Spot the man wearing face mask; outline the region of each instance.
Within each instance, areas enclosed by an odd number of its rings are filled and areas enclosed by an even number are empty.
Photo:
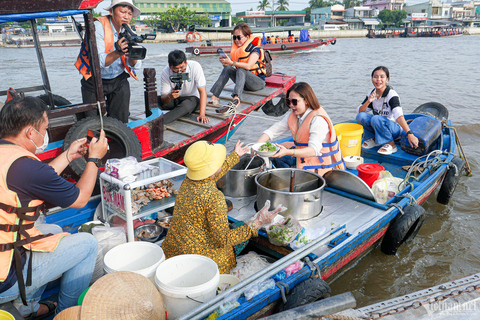
[[[127,78],[131,76],[138,81],[135,71],[141,68],[141,60],[133,60],[128,55],[128,44],[124,37],[119,38],[118,34],[123,31],[122,24],[130,24],[131,19],[139,16],[141,12],[133,3],[132,0],[112,0],[111,5],[104,9],[110,12],[110,15],[95,18],[95,31],[96,41],[101,70],[101,74],[103,89],[108,107],[108,115],[121,121],[127,124],[129,114],[130,88]],[[75,65],[83,76],[81,82],[83,103],[89,103],[96,102],[95,85],[91,76],[90,66],[88,64],[88,48],[83,44]],[[93,116],[99,113],[95,110],[87,112],[87,116]],[[114,44],[118,43],[118,49]]]
[[[71,234],[62,232],[60,226],[44,224],[34,226],[35,221],[44,209],[45,203],[55,206],[77,208],[82,208],[87,204],[96,182],[98,168],[97,161],[105,156],[107,149],[107,141],[102,129],[99,139],[93,138],[87,150],[87,139],[83,138],[73,142],[68,149],[48,164],[42,162],[34,155],[44,151],[49,141],[47,129],[49,125],[47,114],[48,108],[41,99],[30,97],[20,98],[7,102],[0,112],[0,211],[0,304],[11,300],[22,315],[33,319],[54,312],[56,306],[52,303],[39,303],[40,298],[48,282],[62,275],[61,287],[57,312],[76,304],[78,297],[88,287],[95,265],[98,244],[93,236],[87,233]],[[84,172],[76,184],[71,183],[58,176],[70,162],[83,156],[88,152],[89,158]]]

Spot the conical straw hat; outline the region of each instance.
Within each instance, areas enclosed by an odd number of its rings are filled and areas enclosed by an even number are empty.
[[[81,306],[76,306],[65,309],[58,314],[55,316],[54,320],[80,320],[81,308]]]
[[[94,283],[87,292],[82,303],[81,316],[81,320],[153,320],[166,319],[165,310],[162,298],[155,286],[150,280],[139,274],[125,271],[121,271],[105,275]]]

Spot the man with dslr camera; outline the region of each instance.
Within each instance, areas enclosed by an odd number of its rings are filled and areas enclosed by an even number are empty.
[[[197,118],[197,122],[205,123],[209,123],[209,118],[205,116],[207,99],[206,80],[201,65],[195,61],[188,61],[184,52],[180,50],[174,50],[168,54],[168,66],[165,67],[161,75],[161,94],[158,98],[159,107],[163,110],[170,110],[164,114],[164,123],[168,124],[181,117],[190,114],[199,107],[200,109],[200,114]]]
[[[120,36],[123,30],[122,24],[129,24],[132,18],[139,16],[141,12],[133,3],[132,0],[112,0],[111,6],[104,8],[112,14],[100,17],[95,19],[95,34],[101,70],[101,74],[104,93],[108,106],[108,115],[125,123],[128,122],[130,95],[130,87],[127,79],[130,76],[137,80],[134,69],[141,69],[141,60],[134,60],[129,57],[129,44],[124,37]],[[83,76],[81,82],[83,103],[90,103],[97,101],[94,89],[95,85],[91,76],[90,67],[86,58],[88,55],[87,49],[83,43],[82,48],[75,65]],[[92,116],[98,113],[96,110],[87,112],[87,116]]]

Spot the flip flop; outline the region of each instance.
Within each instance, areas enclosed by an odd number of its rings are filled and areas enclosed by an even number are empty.
[[[387,143],[378,150],[377,153],[384,155],[389,155],[394,153],[398,151],[397,146],[393,147],[389,144]],[[386,151],[381,151],[384,150]]]
[[[45,319],[53,315],[54,315],[55,312],[57,307],[53,302],[49,301],[41,301],[43,302],[39,302],[39,304],[47,305],[48,311],[46,314],[44,314],[37,316],[37,312],[34,312],[29,315],[30,316],[24,317],[24,320],[40,320]]]
[[[380,145],[381,144],[377,144],[373,138],[371,139],[369,139],[363,142],[362,147],[364,149],[370,149]]]

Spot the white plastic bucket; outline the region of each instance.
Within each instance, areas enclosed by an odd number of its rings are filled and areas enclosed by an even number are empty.
[[[215,297],[216,293],[216,289],[219,282],[219,272],[217,264],[211,259],[200,255],[189,254],[176,256],[165,260],[157,269],[155,279],[155,283],[162,296],[167,312],[167,320],[173,320],[185,314],[207,301]]]
[[[142,275],[150,279],[155,284],[155,272],[158,267],[165,259],[164,253],[161,247],[155,244],[147,242],[135,241],[137,242],[130,242],[119,245],[108,251],[104,258],[104,269],[106,273],[112,273],[118,271],[131,271]]]

